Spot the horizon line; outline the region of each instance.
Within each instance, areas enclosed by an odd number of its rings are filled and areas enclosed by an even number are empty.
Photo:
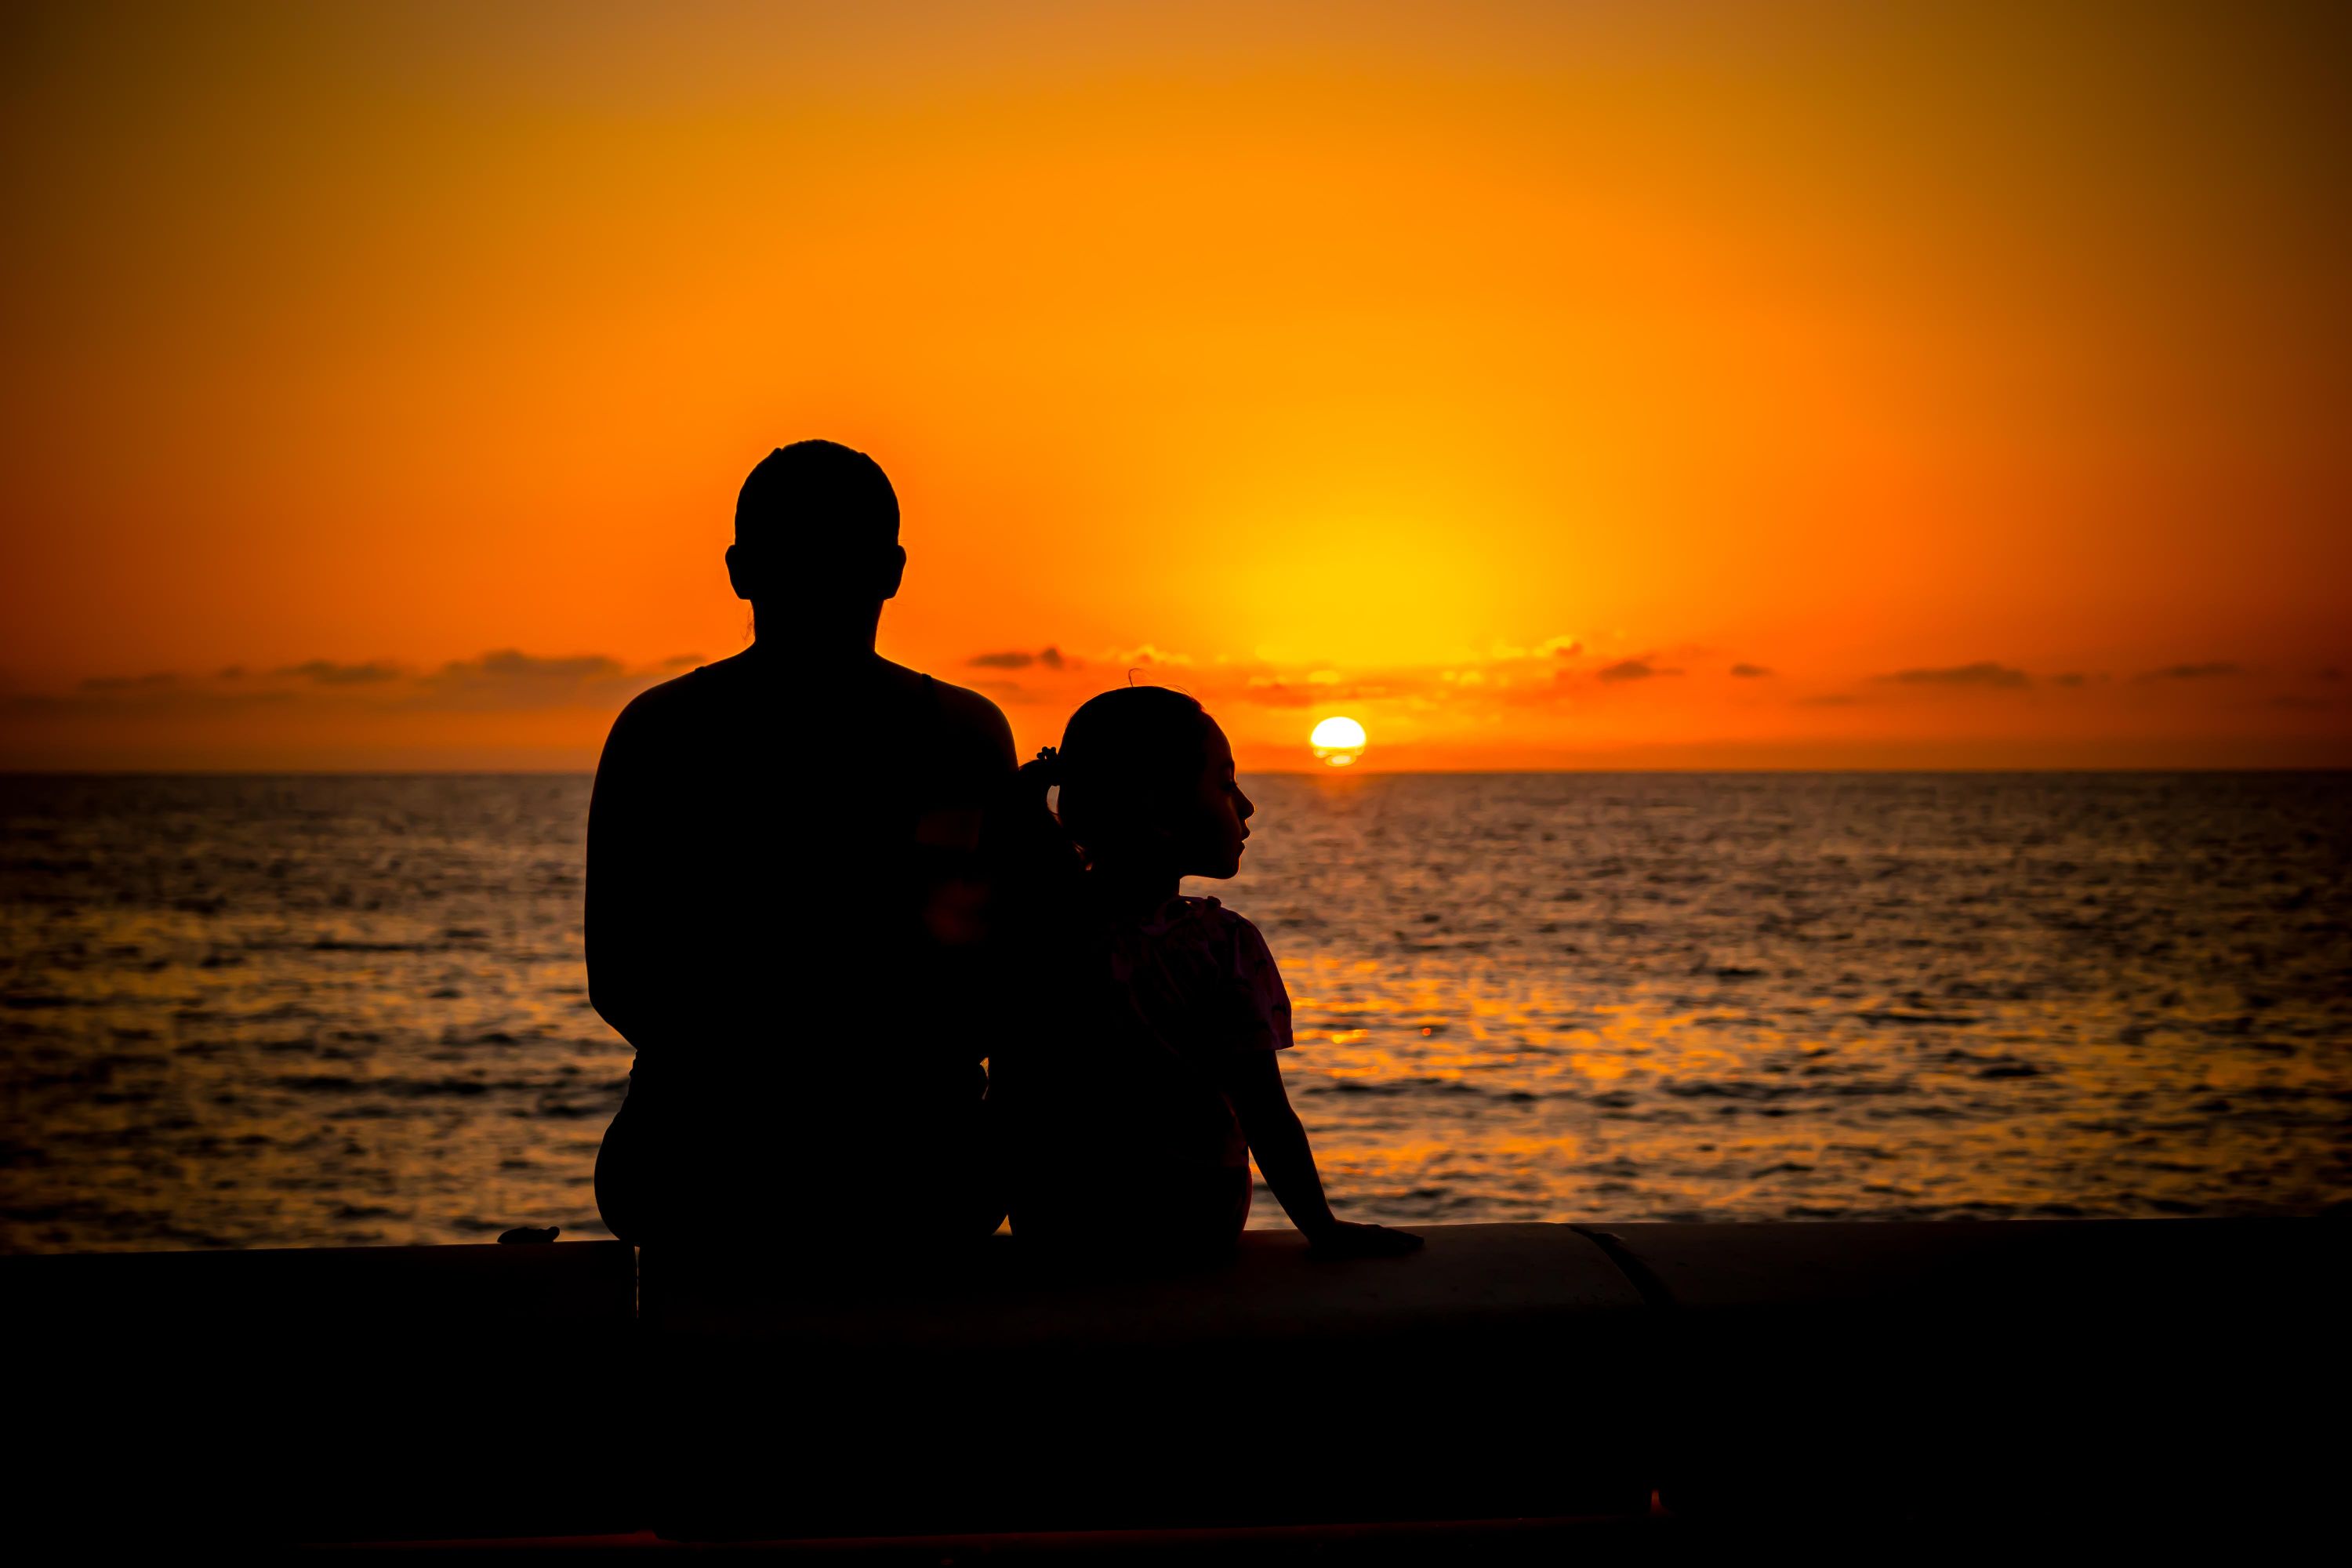
[[[1317,767],[1241,768],[1244,775],[1288,777],[1431,777],[1676,774],[1739,775],[2158,774],[2352,773],[2352,763],[2344,763],[2059,765],[1839,766],[1612,766],[1371,769]],[[593,778],[595,768],[13,768],[0,767],[0,778]]]

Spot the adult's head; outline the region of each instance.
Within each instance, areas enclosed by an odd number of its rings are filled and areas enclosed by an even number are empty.
[[[907,557],[898,542],[899,513],[896,494],[880,467],[866,454],[827,440],[806,440],[775,449],[753,468],[738,495],[734,543],[725,554],[730,581],[739,597],[751,601],[765,630],[823,634],[862,627],[870,634],[883,604],[898,591]]]

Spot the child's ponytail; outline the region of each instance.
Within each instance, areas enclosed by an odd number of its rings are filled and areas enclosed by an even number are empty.
[[[1083,867],[1080,848],[1053,810],[1047,795],[1065,782],[1066,770],[1056,748],[1046,746],[1014,773],[1004,805],[993,815],[992,881],[1016,923],[1033,928],[1058,922],[1074,900]]]
[[[1056,747],[1046,746],[1040,749],[1032,761],[1020,766],[1016,773],[1016,784],[1025,800],[1034,795],[1042,805],[1046,792],[1058,786],[1063,779],[1064,769]]]

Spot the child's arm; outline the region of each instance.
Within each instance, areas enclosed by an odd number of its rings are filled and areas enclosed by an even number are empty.
[[[1287,1100],[1276,1054],[1270,1050],[1241,1053],[1228,1075],[1227,1089],[1257,1166],[1289,1216],[1318,1253],[1343,1256],[1393,1256],[1419,1248],[1421,1237],[1377,1226],[1339,1221],[1330,1210],[1304,1128]]]

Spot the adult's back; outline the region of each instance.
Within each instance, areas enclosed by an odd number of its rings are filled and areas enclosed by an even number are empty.
[[[634,1241],[717,1239],[783,1230],[942,1237],[992,1229],[1001,1210],[982,1156],[978,1117],[989,1046],[971,919],[980,813],[1013,770],[1009,729],[988,700],[881,659],[872,647],[880,612],[903,574],[895,494],[870,458],[831,443],[806,442],[772,453],[744,484],[728,566],[738,595],[753,602],[756,639],[750,649],[644,693],[617,720],[599,767],[589,831],[587,947],[592,1002],[637,1051],[629,1096],[599,1155],[598,1198],[609,1226]]]

